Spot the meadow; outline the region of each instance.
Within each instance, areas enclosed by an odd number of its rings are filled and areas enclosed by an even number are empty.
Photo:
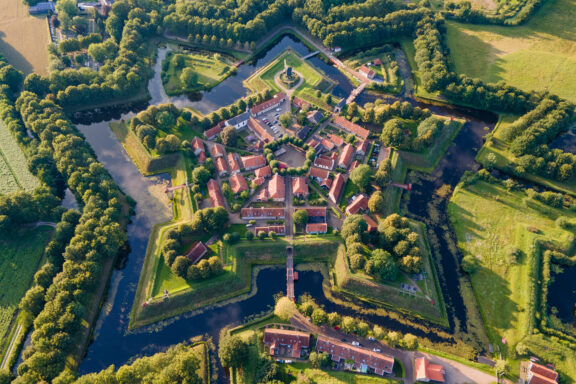
[[[573,234],[556,226],[555,219],[560,216],[576,217],[573,212],[552,208],[532,200],[526,205],[527,196],[524,191],[507,191],[503,186],[479,181],[467,187],[458,187],[450,201],[448,209],[449,215],[458,240],[458,244],[464,255],[472,255],[480,259],[481,265],[477,272],[471,275],[472,284],[487,331],[492,343],[501,348],[503,352],[509,351],[526,336],[530,328],[533,306],[530,286],[534,284],[531,274],[535,273],[532,269],[539,268],[534,251],[535,241],[541,239],[548,239],[552,242],[567,245]],[[508,256],[512,247],[519,249],[522,253],[516,262],[511,262]],[[506,346],[501,342],[506,339]]]
[[[0,120],[0,193],[9,193],[21,189],[28,191],[32,191],[36,188],[40,186],[38,179],[30,173],[27,164],[27,160],[22,151],[16,142],[12,137],[8,129],[4,123]]]
[[[525,25],[514,27],[463,24],[451,21],[447,21],[447,43],[455,71],[490,82],[496,82],[501,80],[525,90],[546,90],[572,101],[576,101],[576,0],[550,0]]]
[[[44,249],[48,242],[52,232],[52,228],[44,226],[32,229],[22,229],[8,237],[4,237],[0,238],[0,273],[1,278],[0,281],[0,351],[5,339],[13,316],[21,299],[25,294],[31,284],[34,274],[38,268]]]
[[[26,74],[34,72],[47,75],[49,61],[46,47],[50,42],[50,38],[46,16],[30,16],[28,13],[28,7],[20,0],[4,0],[0,2],[0,51],[8,60],[8,62]]]

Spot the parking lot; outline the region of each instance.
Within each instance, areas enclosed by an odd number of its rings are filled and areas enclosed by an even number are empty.
[[[291,103],[288,101],[286,101],[279,106],[265,113],[257,118],[266,126],[269,133],[275,138],[279,138],[288,132],[280,125],[279,121],[279,117],[283,114],[290,110]]]

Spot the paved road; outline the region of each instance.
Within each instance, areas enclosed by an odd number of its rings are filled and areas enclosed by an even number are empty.
[[[293,209],[292,178],[290,175],[285,178],[285,189],[286,187],[285,196],[285,215],[286,237],[288,240],[292,240],[293,234],[293,223],[292,219]]]

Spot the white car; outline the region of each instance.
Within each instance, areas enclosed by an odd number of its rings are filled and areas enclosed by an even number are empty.
[[[381,352],[381,350],[377,348],[374,348],[373,351],[379,353]]]
[[[360,343],[356,341],[352,341],[351,344],[354,346],[360,346]]]

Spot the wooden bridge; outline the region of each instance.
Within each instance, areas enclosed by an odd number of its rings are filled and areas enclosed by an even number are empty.
[[[316,51],[311,53],[301,58],[304,60],[308,59],[320,53],[320,51],[318,50]]]
[[[185,188],[189,186],[189,185],[190,184],[187,183],[183,184],[175,186],[167,186],[164,190],[165,193],[169,193],[179,189]]]
[[[286,260],[286,264],[287,286],[287,296],[291,301],[296,302],[295,298],[294,281],[298,279],[298,273],[294,271],[293,256],[293,249],[291,246],[286,248],[287,257]]]
[[[352,91],[348,98],[347,97],[346,103],[347,105],[353,102],[360,93],[362,93],[365,88],[367,84],[368,83],[363,82],[362,84]]]
[[[395,187],[403,189],[410,191],[411,191],[412,187],[412,185],[411,183],[407,184],[394,183],[392,182],[388,185]]]

